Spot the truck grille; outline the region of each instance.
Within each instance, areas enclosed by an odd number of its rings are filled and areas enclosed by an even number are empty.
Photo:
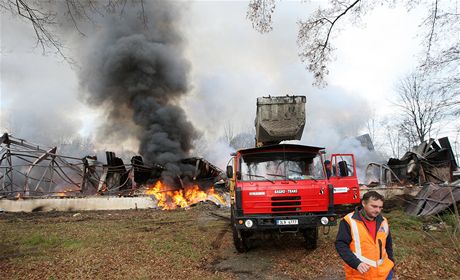
[[[272,202],[271,203],[272,208],[272,212],[278,212],[276,213],[285,212],[296,212],[301,211],[301,197],[299,196],[276,196],[271,198]]]

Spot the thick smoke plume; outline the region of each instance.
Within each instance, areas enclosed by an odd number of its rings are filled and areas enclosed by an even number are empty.
[[[147,22],[134,11],[130,11],[107,17],[101,20],[101,25],[85,47],[82,69],[80,77],[82,87],[86,90],[85,101],[92,106],[103,106],[107,111],[107,121],[98,129],[98,141],[122,140],[134,135],[140,141],[139,152],[149,163],[158,163],[164,165],[172,174],[177,174],[181,168],[177,162],[186,156],[192,147],[192,142],[197,133],[192,124],[188,121],[183,109],[178,105],[180,100],[188,91],[188,79],[189,64],[183,56],[182,39],[176,25],[179,16],[168,2],[155,2],[146,7],[143,15]]]

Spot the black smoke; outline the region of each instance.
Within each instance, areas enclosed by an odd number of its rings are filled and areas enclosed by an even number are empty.
[[[178,174],[184,167],[178,164],[179,160],[187,156],[192,147],[192,142],[198,134],[179,104],[180,100],[188,91],[188,74],[190,67],[183,54],[183,41],[177,25],[180,14],[167,1],[161,2],[150,2],[144,8],[144,14],[140,15],[136,7],[124,8],[123,14],[115,13],[102,19],[96,33],[90,37],[84,47],[82,70],[80,76],[81,85],[85,91],[84,98],[88,104],[105,109],[107,113],[107,119],[98,130],[97,141],[117,141],[134,135],[140,141],[139,152],[147,162],[162,164],[167,168],[169,176]]]

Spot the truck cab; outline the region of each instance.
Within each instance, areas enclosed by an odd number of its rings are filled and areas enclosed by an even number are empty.
[[[256,232],[269,231],[278,233],[289,232],[299,232],[304,235],[307,248],[312,249],[317,247],[318,226],[336,226],[337,215],[334,210],[335,204],[352,204],[359,203],[359,190],[353,154],[333,154],[330,159],[335,169],[331,171],[331,175],[328,179],[324,163],[324,148],[318,147],[289,144],[276,144],[241,150],[234,154],[231,162],[227,167],[227,175],[230,180],[231,208],[231,219],[234,243],[238,252],[246,252],[250,246],[250,241]]]
[[[324,148],[318,147],[280,143],[287,140],[300,140],[306,123],[306,96],[286,96],[257,97],[257,107],[255,123],[255,148],[239,150],[233,156],[231,162],[227,167],[231,200],[231,219],[234,243],[237,250],[242,253],[248,250],[250,241],[256,233],[269,231],[278,233],[295,232],[303,232],[307,248],[313,249],[317,247],[318,227],[336,225],[337,216],[334,206],[359,203],[359,187],[356,175],[355,160],[353,154],[334,154],[329,158],[328,171],[325,165]]]

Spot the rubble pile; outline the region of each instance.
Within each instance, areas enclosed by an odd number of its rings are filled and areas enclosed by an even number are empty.
[[[424,186],[415,197],[415,203],[410,204],[406,209],[406,213],[416,216],[428,216],[437,214],[445,210],[455,203],[460,203],[460,179],[454,182],[449,184],[442,184],[440,185],[432,183],[429,183]]]
[[[418,186],[420,189],[412,201],[409,201],[405,212],[411,215],[424,216],[434,215],[441,212],[454,205],[455,206],[460,200],[460,180],[456,180],[458,175],[458,166],[448,138],[444,137],[437,140],[433,139],[424,142],[405,153],[402,159],[390,158],[386,164],[374,163],[369,163],[365,175],[372,174],[376,180],[369,182],[367,187],[374,189],[377,185],[383,188],[383,193],[388,194],[388,191],[392,190],[396,193],[406,194],[408,190]]]
[[[406,153],[401,159],[390,158],[387,164],[396,177],[394,179],[404,184],[409,184],[423,185],[430,182],[437,184],[453,181],[453,171],[457,169],[458,166],[456,161],[448,138],[446,137],[438,139],[439,145],[434,138],[422,143]]]

